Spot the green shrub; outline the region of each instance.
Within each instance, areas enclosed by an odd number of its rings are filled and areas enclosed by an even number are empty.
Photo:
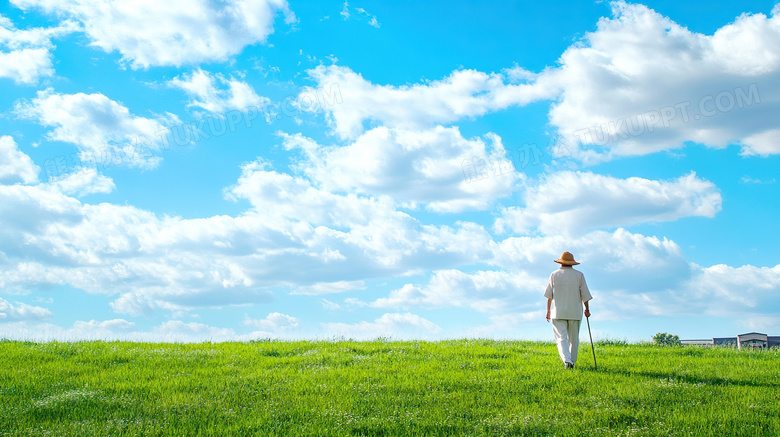
[[[655,344],[663,346],[680,346],[681,342],[678,336],[670,334],[664,332],[662,333],[657,333],[653,338]]]

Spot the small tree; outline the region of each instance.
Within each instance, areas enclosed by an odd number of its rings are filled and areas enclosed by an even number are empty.
[[[665,332],[661,333],[657,333],[653,338],[654,342],[658,345],[665,346],[680,346],[681,342],[678,336],[670,334]]]

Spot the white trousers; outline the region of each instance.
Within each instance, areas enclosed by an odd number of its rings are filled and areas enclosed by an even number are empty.
[[[578,348],[579,344],[579,332],[581,320],[552,319],[552,323],[556,341],[560,357],[564,363],[575,363],[577,359]]]

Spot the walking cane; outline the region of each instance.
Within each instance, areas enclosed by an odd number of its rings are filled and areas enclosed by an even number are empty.
[[[591,331],[589,323],[589,317],[586,316],[586,320],[588,328],[591,345],[594,359],[594,367],[597,371],[597,367],[595,353],[595,349],[593,343]]]

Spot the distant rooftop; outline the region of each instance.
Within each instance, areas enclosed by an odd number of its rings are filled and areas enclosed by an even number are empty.
[[[753,349],[757,348],[764,349],[762,348],[780,347],[780,336],[770,336],[764,333],[750,332],[751,333],[740,334],[735,337],[718,337],[710,339],[700,339],[680,340],[681,344],[686,345],[713,346],[725,346],[729,345],[734,346],[741,350],[743,347]]]

